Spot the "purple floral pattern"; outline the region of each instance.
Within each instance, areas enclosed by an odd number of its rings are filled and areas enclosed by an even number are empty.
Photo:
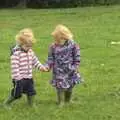
[[[79,46],[75,43],[76,42],[72,40],[68,40],[63,44],[65,45],[62,45],[52,44],[49,51],[47,64],[51,69],[52,67],[53,73],[53,77],[51,81],[51,84],[57,88],[67,88],[71,87],[80,82],[80,75],[78,71],[78,69],[80,62],[80,51]]]

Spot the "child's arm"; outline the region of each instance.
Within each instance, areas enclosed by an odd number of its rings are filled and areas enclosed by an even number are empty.
[[[45,66],[41,64],[35,54],[33,52],[33,61],[32,59],[33,64],[32,62],[34,68],[35,68],[42,71],[49,71],[44,67]]]
[[[76,70],[78,70],[78,68],[80,64],[80,49],[78,45],[76,44],[75,43],[73,50],[73,66],[72,64],[71,69]]]
[[[12,52],[11,57],[11,67],[12,79],[16,80],[20,80],[21,79],[19,67],[19,51],[14,51],[16,52]]]
[[[45,66],[47,66],[45,67],[49,70],[53,67],[54,63],[54,56],[53,51],[54,53],[53,49],[53,45],[51,45],[49,49],[48,55],[48,59]]]
[[[74,59],[72,69],[78,71],[78,70],[80,63],[80,50],[79,45],[75,44],[73,51],[73,61]],[[81,81],[82,84],[83,82],[84,87],[87,87],[87,85],[84,80],[82,77],[80,81]]]

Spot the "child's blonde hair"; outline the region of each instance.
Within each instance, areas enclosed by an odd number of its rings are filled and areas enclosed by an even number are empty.
[[[73,39],[73,35],[69,29],[65,26],[60,24],[61,25],[57,25],[55,29],[51,34],[51,35],[60,39],[63,39],[68,40]]]
[[[16,37],[16,42],[20,45],[28,44],[32,44],[36,42],[36,38],[35,40],[33,32],[30,28],[26,28],[21,30],[20,31],[16,36],[15,39]]]

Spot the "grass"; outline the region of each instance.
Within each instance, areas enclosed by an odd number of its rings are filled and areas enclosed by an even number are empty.
[[[73,120],[120,120],[120,87],[119,83],[120,75],[119,77],[120,70],[120,66],[119,62],[120,58],[120,45],[111,45],[110,42],[113,41],[120,41],[120,26],[119,22],[120,20],[120,16],[119,12],[120,10],[120,6],[111,6],[109,7],[89,7],[83,8],[61,9],[48,9],[36,10],[32,9],[14,10],[10,10],[6,9],[0,10],[0,60],[0,75],[1,79],[0,90],[0,101],[1,103],[7,98],[9,91],[12,86],[10,76],[9,50],[9,46],[15,43],[14,37],[20,29],[28,27],[32,28],[34,32],[37,39],[37,43],[33,48],[42,63],[44,63],[47,57],[48,48],[52,41],[50,34],[54,28],[58,24],[64,24],[71,28],[76,40],[80,45],[81,49],[81,61],[80,70],[81,74],[84,78],[87,85],[86,89],[83,85],[78,85],[74,88],[73,99],[76,102],[73,104],[64,106],[63,108],[60,108],[55,104],[56,100],[56,94],[54,88],[50,87],[49,81],[51,78],[51,73],[43,73],[36,71],[34,73],[35,83],[36,91],[37,89],[36,101],[35,101],[37,105],[36,109],[29,108],[26,104],[26,100],[25,95],[19,100],[14,103],[11,110],[6,110],[0,107],[0,120],[34,120]]]

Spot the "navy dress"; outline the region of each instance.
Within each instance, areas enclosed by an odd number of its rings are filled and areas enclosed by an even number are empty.
[[[74,40],[66,40],[66,42],[62,45],[52,44],[49,51],[47,65],[51,68],[53,73],[53,77],[51,81],[51,84],[57,88],[68,88],[72,87],[76,84],[80,83],[80,75],[78,71],[79,66],[80,62],[80,49],[78,45],[76,44]]]

